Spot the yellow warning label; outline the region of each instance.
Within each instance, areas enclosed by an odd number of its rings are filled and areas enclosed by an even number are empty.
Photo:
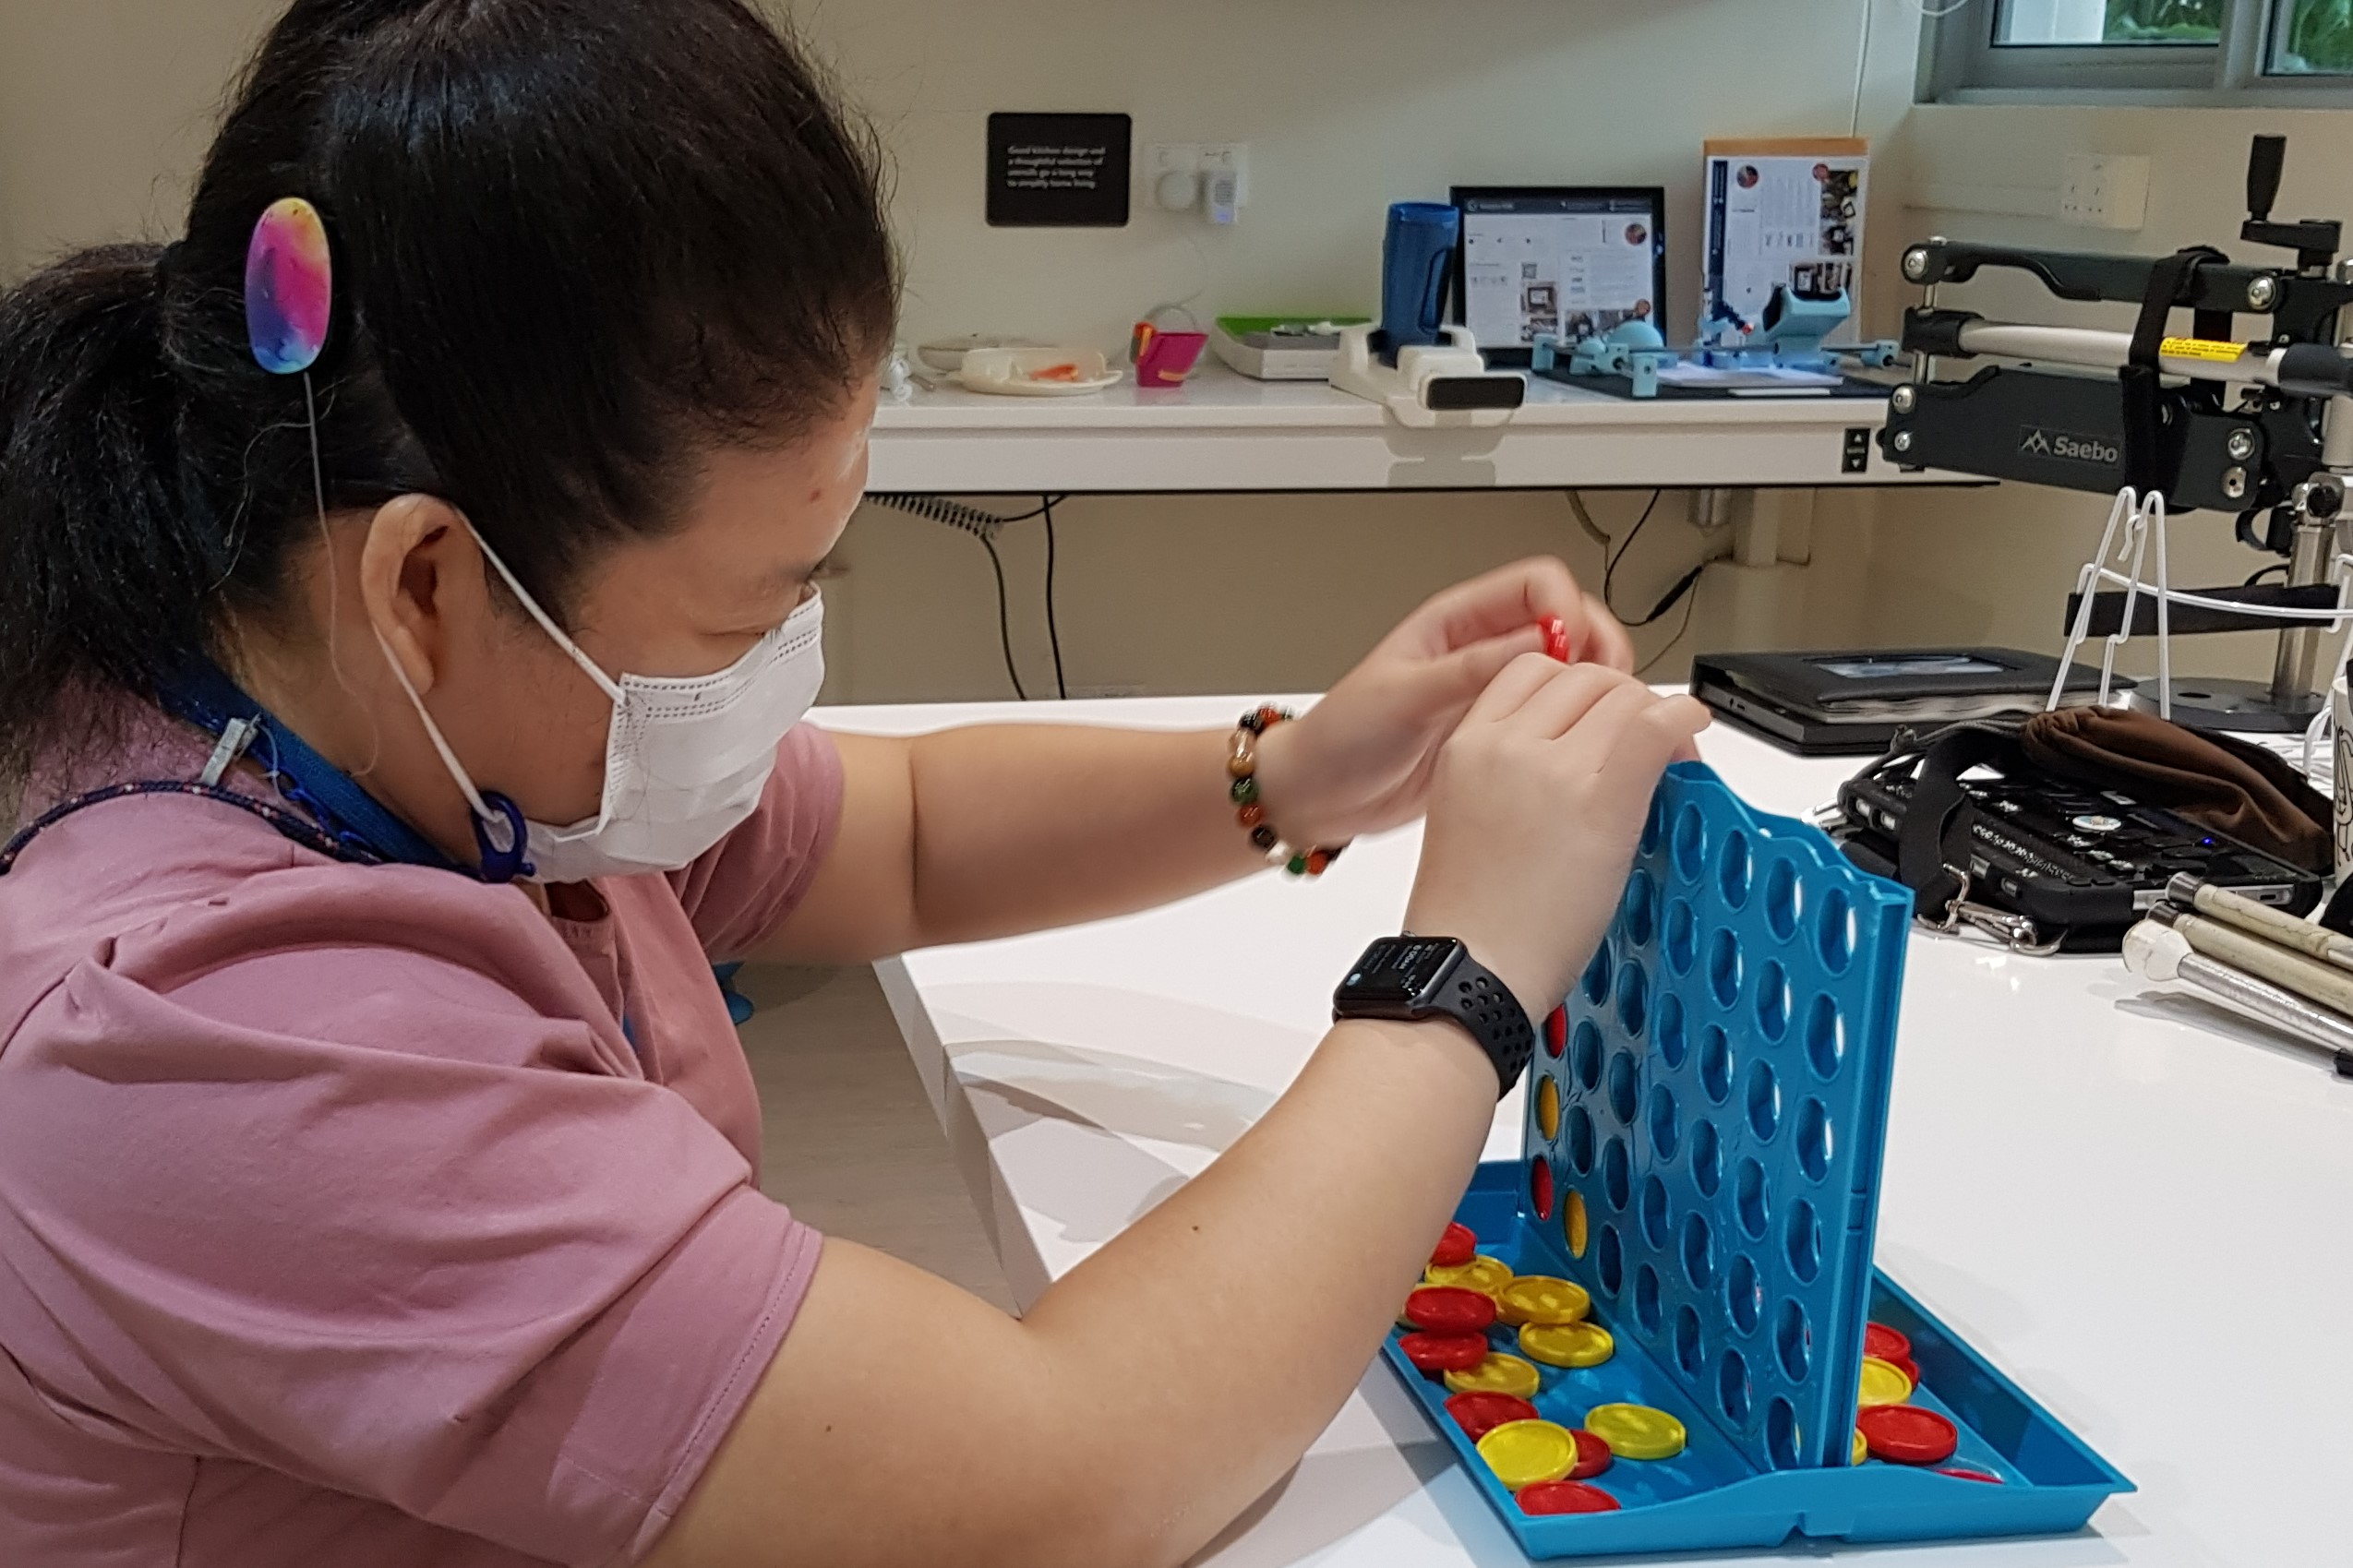
[[[2234,342],[2190,338],[2165,338],[2160,344],[2160,356],[2223,363],[2237,362],[2246,352],[2244,345]]]

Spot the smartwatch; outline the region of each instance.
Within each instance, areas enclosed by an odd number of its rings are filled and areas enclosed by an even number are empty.
[[[1375,941],[1356,963],[1334,995],[1334,1020],[1366,1019],[1414,1022],[1434,1018],[1450,1019],[1466,1030],[1488,1055],[1499,1077],[1499,1099],[1519,1081],[1533,1054],[1534,1031],[1524,1008],[1503,982],[1471,958],[1465,944],[1454,938],[1403,935]]]

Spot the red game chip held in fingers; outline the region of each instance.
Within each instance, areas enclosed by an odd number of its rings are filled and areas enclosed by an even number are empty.
[[[1441,1267],[1459,1267],[1471,1262],[1476,1253],[1476,1238],[1469,1228],[1458,1223],[1449,1223],[1428,1260],[1432,1265]]]
[[[1524,1488],[1515,1495],[1523,1514],[1537,1515],[1584,1514],[1617,1511],[1620,1505],[1610,1493],[1572,1479],[1534,1484]]]
[[[1567,1018],[1565,1006],[1555,1008],[1546,1018],[1543,1024],[1543,1036],[1548,1054],[1556,1059],[1565,1053],[1567,1035]]]
[[[1426,1373],[1439,1373],[1451,1371],[1467,1371],[1481,1365],[1490,1351],[1483,1334],[1437,1334],[1423,1332],[1405,1335],[1399,1340],[1399,1349],[1415,1367]]]
[[[1496,1305],[1493,1298],[1475,1290],[1456,1287],[1423,1287],[1409,1293],[1403,1315],[1415,1328],[1438,1335],[1473,1335],[1482,1333],[1496,1321]]]
[[[1538,626],[1543,639],[1545,655],[1555,661],[1566,664],[1569,661],[1570,648],[1568,633],[1564,620],[1560,616],[1547,616],[1540,619]]]
[[[1864,1343],[1864,1353],[1900,1365],[1911,1357],[1911,1344],[1906,1335],[1884,1324],[1873,1323],[1867,1324]]]
[[[1572,1481],[1582,1481],[1603,1473],[1611,1467],[1615,1455],[1607,1442],[1592,1432],[1580,1428],[1572,1430],[1578,1452],[1577,1462],[1567,1478]]]
[[[1518,1396],[1488,1392],[1472,1392],[1451,1394],[1445,1402],[1447,1412],[1473,1443],[1493,1429],[1513,1421],[1536,1419],[1539,1416],[1533,1405]]]
[[[1857,1416],[1856,1424],[1872,1455],[1889,1462],[1916,1465],[1936,1465],[1952,1456],[1957,1445],[1957,1433],[1952,1422],[1932,1411],[1910,1405],[1884,1405],[1864,1408]]]

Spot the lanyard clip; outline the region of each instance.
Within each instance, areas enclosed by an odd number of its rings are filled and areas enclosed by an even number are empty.
[[[1965,925],[1993,937],[2012,952],[2034,956],[2046,956],[2059,952],[2062,938],[2044,940],[2033,920],[2026,916],[1969,900],[1973,881],[1968,872],[1947,864],[1943,869],[1957,880],[1957,888],[1939,919],[1924,913],[1916,916],[1918,923],[1929,930],[1951,935]]]

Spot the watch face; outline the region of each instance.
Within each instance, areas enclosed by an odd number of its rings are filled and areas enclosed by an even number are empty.
[[[1371,1003],[1407,1003],[1422,997],[1443,974],[1459,945],[1452,939],[1393,938],[1375,942],[1343,983],[1342,992],[1351,999]]]

